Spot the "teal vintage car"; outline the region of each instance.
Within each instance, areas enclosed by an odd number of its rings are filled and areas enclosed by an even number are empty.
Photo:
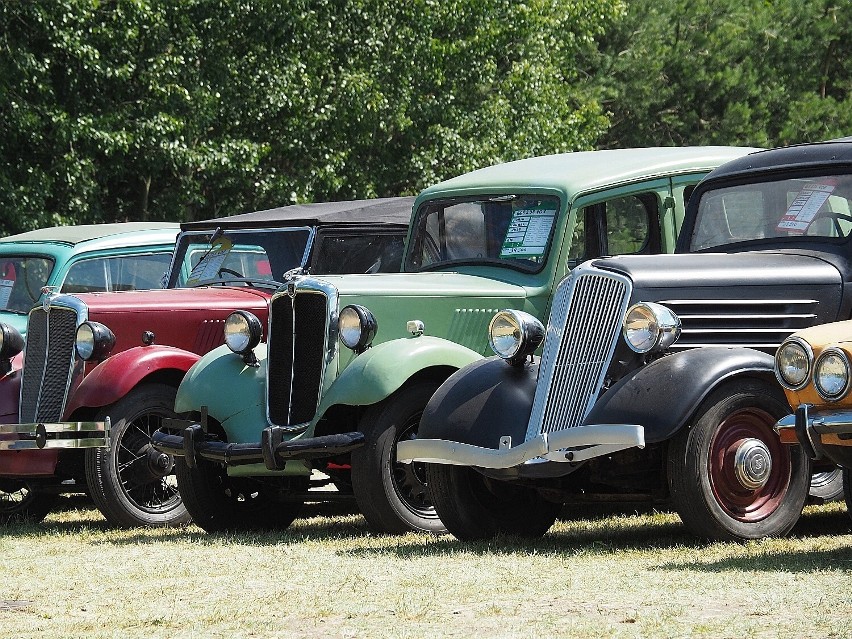
[[[15,328],[22,335],[26,334],[28,313],[39,300],[46,286],[53,292],[84,292],[160,288],[163,275],[168,269],[179,228],[179,224],[160,222],[131,222],[123,223],[50,227],[0,238],[0,321]]]
[[[224,326],[226,345],[208,353],[188,372],[178,391],[175,409],[188,417],[154,434],[154,446],[184,459],[175,468],[181,495],[195,522],[207,531],[290,524],[304,500],[353,496],[370,526],[378,531],[445,530],[429,500],[421,464],[395,464],[396,443],[416,436],[421,412],[437,387],[454,372],[487,352],[486,327],[497,310],[510,308],[547,318],[556,286],[578,263],[602,255],[672,252],[691,189],[713,168],[752,149],[706,146],[702,148],[654,148],[571,153],[532,158],[481,169],[425,189],[415,201],[402,274],[315,276],[302,272],[290,273],[285,286],[272,297],[267,326],[245,310],[233,313]],[[323,471],[339,492],[310,493],[312,470]]]

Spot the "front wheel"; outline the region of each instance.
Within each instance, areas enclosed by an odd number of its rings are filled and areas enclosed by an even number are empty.
[[[809,495],[809,502],[818,504],[838,500],[843,498],[843,475],[841,467],[834,467],[828,470],[816,470],[812,473]]]
[[[43,520],[55,506],[58,500],[58,494],[40,492],[33,489],[32,485],[27,482],[15,480],[0,480],[0,525],[5,525],[13,523],[37,523]]]
[[[429,496],[423,463],[403,464],[396,462],[396,446],[399,441],[416,438],[423,409],[440,384],[433,381],[423,381],[403,388],[386,400],[369,408],[361,418],[360,427],[366,438],[366,444],[352,453],[352,485],[358,506],[371,528],[382,533],[403,533],[413,530],[442,533],[447,530],[436,513]]]
[[[111,525],[123,527],[150,526],[177,526],[189,523],[190,517],[181,499],[173,471],[174,461],[171,456],[159,452],[151,446],[151,436],[162,424],[163,418],[178,417],[173,409],[176,391],[173,386],[162,384],[150,384],[136,388],[114,404],[101,410],[97,419],[103,421],[108,415],[112,421],[108,447],[88,449],[85,457],[86,477],[93,501]]]
[[[847,509],[847,513],[850,518],[852,518],[852,471],[847,468],[843,468],[843,492]]]
[[[789,412],[784,396],[772,385],[756,380],[727,383],[713,392],[701,405],[692,424],[681,429],[669,443],[667,462],[669,487],[673,505],[688,529],[699,537],[720,540],[742,540],[784,535],[795,525],[802,511],[810,486],[810,463],[801,448],[783,445],[772,428],[777,420]]]
[[[285,529],[296,519],[303,505],[301,501],[285,501],[281,498],[284,491],[296,485],[303,493],[307,488],[307,477],[255,479],[248,477],[230,477],[224,465],[199,458],[194,468],[188,467],[182,458],[175,466],[178,485],[186,507],[194,522],[207,532]]]
[[[487,478],[469,467],[438,464],[426,464],[426,475],[435,508],[450,533],[462,541],[470,541],[492,538],[500,534],[504,534],[535,538],[540,537],[549,530],[557,518],[561,505],[542,499],[538,492],[530,488]]]

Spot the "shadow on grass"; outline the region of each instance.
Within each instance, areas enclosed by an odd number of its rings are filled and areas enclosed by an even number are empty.
[[[686,569],[705,573],[742,572],[776,572],[795,573],[824,572],[830,570],[837,570],[849,573],[852,569],[852,542],[847,541],[837,547],[823,550],[797,551],[785,551],[773,550],[765,555],[733,557],[710,562],[675,562],[662,564],[657,568],[676,572]]]

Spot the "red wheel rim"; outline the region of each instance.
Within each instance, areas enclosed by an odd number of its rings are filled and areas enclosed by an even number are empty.
[[[708,463],[708,473],[713,494],[719,506],[732,518],[749,523],[760,521],[772,514],[783,500],[789,485],[791,476],[791,459],[789,447],[782,445],[773,428],[776,420],[764,410],[748,408],[733,412],[720,423],[711,442]],[[763,484],[757,488],[747,488],[737,476],[735,460],[737,452],[746,443],[757,439],[769,453],[771,461],[771,471]]]

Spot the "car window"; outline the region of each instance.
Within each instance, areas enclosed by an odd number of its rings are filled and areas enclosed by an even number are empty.
[[[62,292],[71,293],[100,292],[160,288],[162,278],[168,267],[171,257],[170,253],[163,252],[143,255],[132,255],[84,259],[78,261],[71,265],[61,288]]]
[[[849,211],[852,197],[852,176],[818,176],[777,180],[709,190],[702,194],[690,245],[691,250],[709,249],[739,242],[769,238],[778,239],[812,236],[827,238],[846,238],[852,233],[852,216]]]
[[[0,310],[22,313],[27,313],[36,303],[40,297],[42,287],[46,285],[54,266],[54,261],[48,257],[32,256],[1,256],[0,261]]]
[[[405,235],[401,232],[394,234],[371,232],[373,233],[359,232],[361,233],[319,234],[315,244],[315,255],[311,265],[311,274],[326,274],[399,272],[401,265]]]
[[[577,218],[572,233],[571,244],[568,250],[568,265],[572,267],[586,260],[605,255],[619,255],[641,253],[651,251],[652,241],[658,223],[659,199],[655,193],[641,193],[616,197],[584,207],[578,211]]]

